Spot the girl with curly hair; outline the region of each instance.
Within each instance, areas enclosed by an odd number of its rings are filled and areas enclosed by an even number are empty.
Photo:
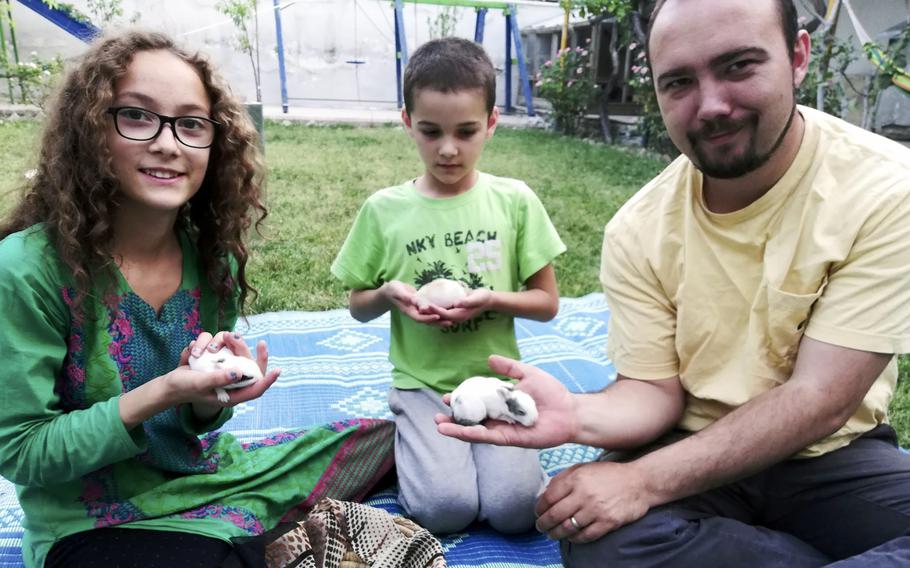
[[[163,34],[134,31],[97,39],[65,77],[45,126],[37,171],[22,200],[0,227],[0,307],[6,323],[1,330],[3,402],[0,406],[0,474],[16,484],[24,519],[23,557],[27,566],[220,566],[253,545],[255,562],[262,560],[262,544],[243,546],[277,525],[284,515],[314,496],[331,454],[344,448],[347,431],[329,428],[286,433],[248,445],[215,430],[230,418],[233,405],[260,397],[277,379],[279,370],[267,370],[268,354],[263,341],[257,346],[255,358],[265,377],[252,385],[231,390],[228,403],[220,402],[213,391],[241,378],[235,370],[193,371],[187,365],[189,355],[226,346],[238,354],[253,357],[242,338],[230,333],[249,293],[245,234],[267,215],[261,200],[263,176],[257,133],[244,110],[205,58],[184,50]]]

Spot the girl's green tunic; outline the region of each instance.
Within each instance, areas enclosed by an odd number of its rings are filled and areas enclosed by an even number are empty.
[[[182,349],[201,332],[231,329],[236,321],[236,305],[227,306],[219,321],[217,302],[201,275],[192,241],[182,234],[183,272],[180,288],[157,313],[129,288],[122,276],[103,298],[86,301],[76,310],[73,279],[54,251],[42,226],[34,226],[0,241],[0,349],[4,361],[0,369],[0,474],[16,484],[24,517],[23,557],[27,566],[41,566],[54,541],[75,532],[114,526],[189,532],[227,540],[261,534],[286,516],[312,505],[319,497],[357,498],[390,467],[393,424],[382,421],[358,420],[281,433],[254,443],[240,443],[231,435],[215,431],[232,416],[228,408],[208,423],[198,423],[189,404],[165,410],[128,432],[119,417],[118,396],[177,367]]]

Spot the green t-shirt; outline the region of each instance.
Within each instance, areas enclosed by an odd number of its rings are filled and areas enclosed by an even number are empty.
[[[522,182],[481,173],[476,184],[469,191],[451,198],[430,198],[419,193],[412,181],[376,192],[363,205],[343,246],[330,270],[350,289],[376,289],[386,281],[398,280],[418,287],[437,278],[461,280],[473,288],[484,287],[494,291],[519,291],[526,280],[554,260],[565,248],[538,197]],[[441,392],[451,391],[466,377],[491,374],[486,362],[490,353],[519,358],[512,316],[491,311],[449,328],[439,328],[415,322],[397,310],[391,312],[391,336],[390,359],[393,365],[393,386],[403,389],[431,388]]]

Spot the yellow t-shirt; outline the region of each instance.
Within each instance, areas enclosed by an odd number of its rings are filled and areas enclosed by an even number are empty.
[[[621,375],[642,380],[669,378],[678,374],[689,396],[680,428],[699,431],[743,403],[790,379],[802,334],[826,343],[872,352],[901,353],[910,351],[910,149],[813,109],[799,107],[807,125],[800,149],[788,171],[765,195],[742,210],[718,215],[706,209],[702,196],[702,174],[682,155],[623,206],[606,227],[600,277],[612,311],[607,352]],[[897,370],[894,358],[872,387],[855,413],[838,432],[800,452],[801,456],[817,456],[841,447],[887,419],[887,408],[896,383]]]

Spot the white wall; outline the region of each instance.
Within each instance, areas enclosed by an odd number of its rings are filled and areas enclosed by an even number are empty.
[[[910,0],[851,0],[850,2],[859,21],[867,33],[875,40],[878,33],[902,22],[906,22],[910,16]],[[845,7],[841,7],[837,25],[837,36],[841,39],[851,41],[855,49],[856,61],[847,68],[848,74],[864,75],[873,73],[874,69],[862,49],[852,22]],[[798,6],[801,0],[796,0]]]
[[[369,106],[383,108],[396,106],[393,11],[390,0],[280,0],[280,4],[290,4],[281,12],[290,106]],[[122,0],[126,15],[140,14],[139,25],[176,35],[190,46],[207,52],[218,63],[240,97],[249,100],[256,99],[249,59],[232,47],[233,25],[215,9],[218,0]],[[84,49],[84,44],[13,0],[12,4],[20,53],[25,58],[33,50],[43,57],[59,54],[70,57]],[[263,100],[267,105],[280,104],[280,94],[273,0],[259,0],[259,13]],[[880,31],[906,19],[910,5],[909,0],[851,0],[867,32],[874,36]],[[497,9],[487,14],[484,45],[500,73],[498,80],[498,104],[504,104],[503,75],[505,48],[504,18]],[[405,18],[409,51],[430,38],[428,20],[436,17],[443,7],[405,3]],[[561,13],[558,7],[519,6],[518,21],[522,28],[553,21]],[[473,39],[475,16],[474,8],[460,8],[457,35]],[[850,69],[850,73],[867,73],[872,70],[857,43],[857,61]],[[843,12],[837,29],[840,37],[855,36],[852,24]],[[517,65],[513,65],[513,104],[517,104],[519,86]],[[75,7],[88,14],[86,0],[70,0]],[[361,66],[346,62],[353,60],[365,61]]]
[[[389,0],[281,0],[280,4],[289,4],[281,15],[290,106],[344,106],[348,104],[383,108],[396,106],[394,38],[394,14]],[[139,26],[167,32],[180,38],[190,47],[204,50],[217,62],[239,96],[247,100],[256,100],[249,58],[232,47],[233,24],[216,10],[216,0],[159,0],[155,1],[123,0],[126,15],[140,14]],[[44,58],[60,53],[70,57],[84,50],[84,44],[14,0],[13,10],[20,53],[25,55],[34,51]],[[275,21],[271,0],[259,0],[260,53],[263,102],[270,105],[281,104]],[[486,18],[484,45],[500,73],[498,78],[499,104],[504,104],[503,76],[505,49],[505,20],[500,11],[491,9]],[[404,16],[407,44],[410,52],[429,38],[428,19],[434,19],[443,8],[430,5],[405,4]],[[519,6],[518,21],[521,27],[549,19],[560,10],[556,7]],[[475,19],[474,8],[460,8],[456,35],[473,39]],[[517,65],[513,65],[513,105],[519,88]],[[88,14],[86,0],[70,0],[77,9]],[[347,63],[354,60],[364,61],[361,65]]]

